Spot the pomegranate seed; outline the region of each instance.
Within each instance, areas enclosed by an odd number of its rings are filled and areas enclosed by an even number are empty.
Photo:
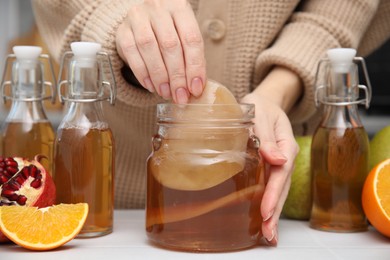
[[[13,190],[5,189],[7,187],[3,187],[1,194],[1,196],[7,197],[7,198],[13,194],[14,194],[14,191]]]
[[[9,181],[7,187],[15,191],[19,190],[19,189],[21,186],[19,183],[14,180],[10,180],[12,181]]]
[[[26,180],[29,176],[30,176],[28,167],[24,167],[21,172],[21,173]]]
[[[25,181],[25,179],[23,175],[16,175],[18,176],[14,179],[18,184],[22,185]]]
[[[8,180],[9,179],[5,176],[0,174],[0,185],[1,185],[7,182]]]
[[[37,189],[38,188],[41,186],[41,180],[40,179],[36,179],[32,181],[30,185],[32,187]]]
[[[3,190],[1,195],[6,198],[12,201],[16,201],[19,195],[14,193],[14,191],[10,190]]]
[[[20,205],[22,206],[26,204],[27,199],[28,198],[22,195],[19,195],[19,196],[16,202]]]
[[[11,195],[7,197],[9,200],[13,201],[17,201],[17,200],[19,196],[19,195],[14,193],[14,194]]]
[[[29,166],[30,175],[31,177],[36,178],[39,173],[39,170],[33,165],[29,165],[28,168]]]
[[[5,162],[7,166],[13,167],[17,167],[18,165],[16,161],[12,158],[9,159],[5,161]]]
[[[7,169],[6,170],[7,172],[12,174],[13,175],[18,172],[18,169],[14,167],[9,166],[5,168]]]

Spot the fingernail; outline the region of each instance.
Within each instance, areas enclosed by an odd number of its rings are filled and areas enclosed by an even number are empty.
[[[279,151],[274,150],[273,152],[272,150],[272,156],[276,158],[275,159],[283,161],[287,161],[287,157],[286,157]]]
[[[155,91],[153,84],[149,77],[147,78],[145,78],[144,81],[144,85],[147,90],[152,93]]]
[[[160,88],[160,92],[161,96],[165,99],[169,99],[171,97],[170,88],[168,83],[164,83],[162,84],[161,84],[159,88]]]
[[[195,96],[197,97],[201,95],[203,91],[203,88],[202,79],[198,77],[197,77],[193,79],[191,83],[191,93]]]
[[[184,88],[178,88],[176,91],[176,102],[179,104],[186,104],[188,101],[188,94],[186,89]]]
[[[275,246],[277,244],[278,240],[278,233],[276,229],[274,232],[274,236]]]
[[[273,216],[274,212],[274,210],[273,210],[269,212],[265,218],[263,218],[263,220],[264,222],[268,220]]]
[[[270,242],[274,239],[275,235],[275,233],[274,229],[272,229],[271,234],[271,236],[267,237],[266,238],[268,242]]]

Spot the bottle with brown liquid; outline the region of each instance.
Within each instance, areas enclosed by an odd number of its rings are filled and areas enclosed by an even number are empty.
[[[55,103],[55,84],[44,79],[43,67],[45,59],[50,66],[52,81],[56,82],[52,64],[49,56],[41,54],[42,48],[35,46],[13,46],[13,54],[8,55],[2,82],[2,95],[5,101],[8,99],[12,100],[10,111],[2,126],[2,132],[1,153],[3,157],[12,156],[23,157],[32,159],[39,154],[45,156],[47,160],[42,160],[43,165],[48,172],[53,173],[53,164],[54,144],[55,134],[51,124],[47,117],[43,104],[43,100],[50,99]],[[11,60],[13,60],[12,65],[10,82],[5,80],[5,76]],[[46,86],[50,87],[51,92],[49,96],[45,96]]]
[[[324,111],[323,118],[313,137],[311,149],[312,195],[312,208],[310,220],[310,226],[316,229],[337,232],[354,232],[367,230],[368,224],[361,203],[361,194],[363,185],[368,172],[368,164],[369,142],[367,134],[360,120],[358,112],[358,104],[364,103],[368,109],[371,96],[371,89],[365,64],[363,58],[355,57],[356,51],[353,49],[340,48],[329,50],[327,59],[319,63],[317,75],[316,103],[322,103]],[[368,87],[359,84],[357,64],[354,62],[362,62]],[[359,89],[364,90],[366,98],[359,100]]]
[[[111,130],[103,115],[102,102],[109,101],[114,105],[115,93],[115,85],[105,80],[104,69],[104,61],[102,57],[108,58],[107,54],[100,52],[100,44],[88,42],[73,42],[71,46],[72,51],[64,54],[60,70],[60,81],[64,66],[68,63],[68,78],[59,83],[59,92],[61,102],[67,101],[68,109],[57,131],[57,135],[55,140],[54,179],[57,189],[57,203],[77,203],[84,202],[89,204],[89,213],[86,221],[78,237],[96,237],[111,233],[113,229],[113,202],[114,196],[113,192],[115,155],[114,140]],[[110,97],[105,95],[107,85],[109,87]],[[62,95],[63,86],[67,86],[67,93]]]

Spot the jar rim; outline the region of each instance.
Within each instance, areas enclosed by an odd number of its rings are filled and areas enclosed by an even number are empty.
[[[213,122],[220,123],[224,122],[247,123],[251,122],[255,115],[255,105],[247,103],[229,104],[185,104],[163,103],[159,103],[157,106],[157,118],[159,122],[189,122],[193,123],[194,121],[198,123],[207,122]]]

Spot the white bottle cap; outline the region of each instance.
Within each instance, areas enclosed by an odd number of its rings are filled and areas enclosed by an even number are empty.
[[[13,51],[16,57],[17,62],[19,62],[19,65],[21,69],[30,70],[35,68],[37,63],[38,59],[42,52],[42,48],[37,46],[13,46]]]
[[[93,42],[75,42],[71,43],[71,49],[74,55],[74,58],[81,61],[77,64],[81,67],[93,67],[95,63],[97,53],[101,50],[101,44]]]
[[[353,65],[353,60],[356,54],[356,50],[351,48],[335,48],[333,49],[329,49],[327,52],[328,57],[331,63],[332,67],[336,73],[348,73],[350,70],[352,63]]]
[[[15,55],[18,60],[34,60],[38,59],[38,58],[42,52],[42,48],[37,46],[14,46],[13,49],[13,51]]]

